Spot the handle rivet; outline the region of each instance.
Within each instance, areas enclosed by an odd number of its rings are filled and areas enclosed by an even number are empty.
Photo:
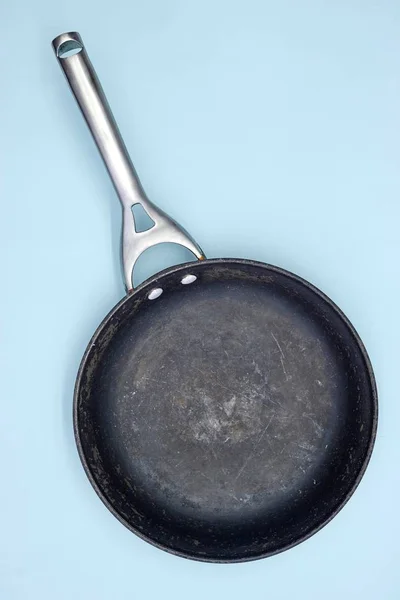
[[[152,289],[148,295],[148,299],[150,300],[154,300],[161,296],[162,292],[163,294],[163,289],[161,288],[154,288],[153,291]]]
[[[181,283],[184,285],[188,285],[192,283],[197,280],[197,277],[195,275],[189,274],[182,278]]]

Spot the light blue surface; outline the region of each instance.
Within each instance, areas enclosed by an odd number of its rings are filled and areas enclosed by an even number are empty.
[[[215,1],[151,0],[146,2],[73,0],[67,2],[15,0],[1,8],[1,219],[2,293],[0,297],[1,331],[1,381],[0,600],[227,599],[257,598],[277,600],[399,599],[400,398],[399,393],[399,207],[400,5],[398,1]],[[248,257],[277,264],[312,281],[340,304],[360,333],[372,358],[380,393],[380,417],[377,443],[369,468],[356,494],[331,524],[302,545],[270,559],[238,565],[201,564],[173,557],[139,540],[113,518],[94,494],[80,465],[73,441],[71,411],[74,378],[85,344],[104,314],[124,295],[118,260],[120,216],[118,201],[49,45],[53,37],[70,29],[80,31],[100,77],[144,185],[150,197],[191,231],[209,256]]]

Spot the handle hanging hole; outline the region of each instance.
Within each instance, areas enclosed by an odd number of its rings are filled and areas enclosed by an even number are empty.
[[[79,42],[75,40],[69,40],[62,43],[57,49],[57,56],[61,59],[65,59],[79,53],[83,50],[83,45]]]

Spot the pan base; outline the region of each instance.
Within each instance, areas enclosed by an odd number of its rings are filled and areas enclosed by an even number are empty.
[[[336,512],[356,483],[368,452],[374,421],[374,395],[363,351],[352,329],[328,300],[302,281],[275,268],[244,262],[209,262],[166,273],[156,282],[165,292],[153,302],[146,297],[151,288],[145,286],[141,296],[128,298],[99,330],[78,392],[76,420],[80,446],[93,482],[111,509],[129,526],[158,545],[191,557],[218,560],[243,560],[279,551],[310,535]],[[180,285],[183,275],[194,272],[197,278],[191,285]]]

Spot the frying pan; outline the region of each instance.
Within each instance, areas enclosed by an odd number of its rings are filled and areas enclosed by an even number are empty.
[[[133,532],[162,549],[188,558],[218,562],[244,561],[268,556],[289,548],[310,537],[337,514],[357,487],[369,461],[376,433],[377,419],[377,394],[372,368],[363,344],[347,318],[327,296],[303,279],[278,267],[250,260],[206,259],[199,245],[175,222],[148,200],[141,186],[79,34],[66,32],[52,41],[55,53],[95,140],[123,207],[122,260],[127,295],[110,312],[95,331],[81,362],[75,388],[73,418],[78,451],[89,480],[108,509]],[[133,289],[132,276],[136,260],[148,247],[164,242],[173,242],[188,248],[198,260],[165,270]],[[154,223],[151,228],[139,232],[131,207],[140,204]]]

